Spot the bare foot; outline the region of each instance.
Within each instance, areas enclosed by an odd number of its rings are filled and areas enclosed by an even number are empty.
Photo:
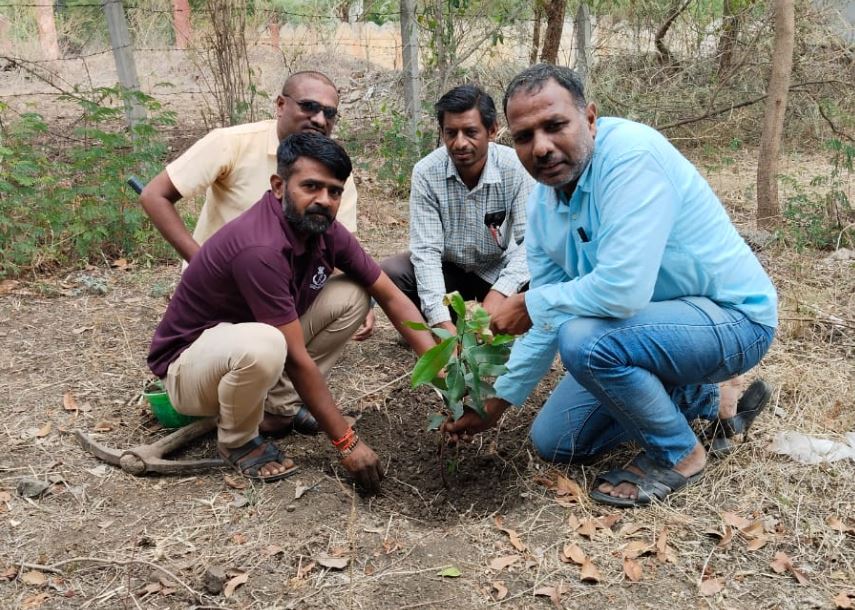
[[[675,465],[673,470],[688,478],[702,471],[706,464],[706,453],[703,446],[697,442],[691,453]],[[616,486],[606,483],[602,483],[597,489],[601,492],[618,498],[627,499],[637,499],[638,495],[638,489],[636,485],[628,482],[623,482]],[[644,475],[645,473],[633,465],[627,465],[624,469],[639,475]]]
[[[745,375],[741,375],[719,384],[720,399],[718,417],[720,419],[727,419],[736,415],[737,411],[737,404],[740,397],[744,392],[748,385],[748,381]]]

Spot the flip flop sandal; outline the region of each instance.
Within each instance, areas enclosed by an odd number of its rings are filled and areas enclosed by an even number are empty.
[[[751,383],[739,399],[737,406],[737,413],[733,417],[722,419],[717,419],[709,424],[702,437],[709,442],[708,452],[715,457],[723,457],[735,451],[736,444],[730,439],[737,435],[746,435],[757,417],[766,407],[772,395],[772,387],[760,378]]]
[[[672,469],[661,467],[644,454],[640,454],[630,463],[644,472],[637,474],[622,468],[609,471],[598,475],[593,484],[594,489],[590,492],[590,497],[597,502],[623,508],[637,507],[647,505],[654,501],[662,501],[669,495],[696,481],[701,478],[703,471],[691,476],[687,477]],[[616,486],[622,483],[632,483],[638,488],[638,497],[634,499],[616,497],[595,489],[603,482]]]
[[[267,437],[274,438],[283,438],[292,432],[296,432],[303,435],[312,436],[320,433],[321,429],[317,421],[306,406],[304,404],[290,419],[287,423],[281,426],[267,430],[263,430],[262,434]]]
[[[220,453],[224,460],[240,473],[248,478],[263,482],[271,482],[283,479],[296,472],[300,468],[295,465],[291,468],[281,473],[264,476],[259,474],[261,467],[272,462],[282,463],[286,458],[272,442],[263,440],[260,435],[243,445],[229,450],[229,454],[225,455],[221,450]],[[263,450],[259,455],[253,456],[248,455],[261,446]]]

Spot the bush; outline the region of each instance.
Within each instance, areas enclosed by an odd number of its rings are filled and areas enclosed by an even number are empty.
[[[137,202],[137,196],[124,184],[129,173],[150,176],[161,170],[167,146],[157,128],[175,123],[173,113],[164,111],[154,99],[139,93],[115,88],[99,88],[85,95],[71,94],[63,97],[78,104],[83,114],[69,134],[51,133],[44,118],[38,113],[23,113],[10,122],[6,106],[0,105],[0,168],[0,277],[17,274],[27,270],[46,270],[59,265],[72,265],[124,256],[160,258],[170,254],[170,248],[153,228]],[[147,109],[148,118],[130,130],[124,127],[124,105],[133,98]]]

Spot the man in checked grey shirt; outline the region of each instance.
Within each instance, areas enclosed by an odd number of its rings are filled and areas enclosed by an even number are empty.
[[[449,310],[442,302],[444,294],[457,290],[467,300],[477,299],[491,315],[507,297],[523,289],[529,280],[524,243],[526,204],[533,181],[519,161],[513,149],[492,142],[497,132],[497,115],[493,99],[476,85],[463,85],[450,90],[434,105],[444,145],[418,162],[413,169],[410,199],[410,251],[386,259],[380,265],[393,281],[423,312],[428,324],[454,331]]]

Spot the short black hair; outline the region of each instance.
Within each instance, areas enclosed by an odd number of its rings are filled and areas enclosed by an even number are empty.
[[[321,81],[336,90],[336,94],[338,94],[338,90],[332,80],[328,76],[318,71],[308,70],[292,73],[285,81],[282,88],[282,94],[287,95],[291,93],[292,88],[297,81],[304,79],[311,79]]]
[[[294,164],[299,158],[304,157],[312,158],[327,167],[338,180],[346,181],[352,172],[352,163],[347,153],[337,142],[322,134],[315,132],[301,132],[287,136],[281,141],[277,150],[277,172],[283,179],[287,179]]]
[[[445,112],[456,113],[462,113],[477,107],[483,124],[488,130],[495,126],[497,121],[497,111],[492,97],[475,84],[464,84],[456,87],[444,94],[434,106],[440,127],[443,126]]]
[[[569,92],[580,110],[586,107],[586,102],[584,92],[584,86],[578,74],[573,70],[563,66],[541,63],[527,68],[515,76],[508,86],[503,99],[503,110],[507,116],[507,105],[510,98],[520,90],[530,93],[538,93],[550,78]]]

